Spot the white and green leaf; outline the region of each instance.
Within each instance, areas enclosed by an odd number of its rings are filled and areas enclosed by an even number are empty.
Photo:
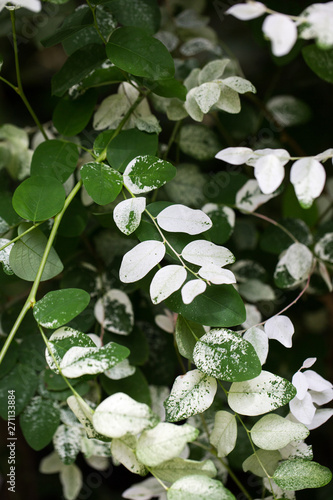
[[[133,233],[137,229],[140,224],[141,220],[141,216],[145,209],[146,205],[146,199],[143,197],[137,197],[124,200],[118,204],[115,208],[113,212],[113,218],[117,226],[124,234],[128,235]]]

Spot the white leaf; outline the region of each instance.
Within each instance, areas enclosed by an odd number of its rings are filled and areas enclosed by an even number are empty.
[[[165,314],[160,314],[156,316],[155,317],[155,322],[158,327],[165,331],[169,333],[173,333],[175,329],[175,323],[174,314],[169,311],[170,310],[164,309]]]
[[[304,208],[309,208],[312,204],[314,199],[316,199],[321,193],[324,187],[326,178],[326,173],[324,167],[316,160],[312,158],[305,158],[298,160],[292,165],[290,173],[290,181],[294,186],[295,192],[300,204]]]
[[[69,426],[61,424],[57,429],[53,437],[53,446],[64,465],[65,463],[72,463],[75,459],[80,450],[80,443],[82,435],[82,428],[75,426]]]
[[[215,60],[208,62],[198,74],[198,84],[200,85],[204,83],[209,82],[221,78],[227,65],[230,63],[230,59],[226,58],[223,59]]]
[[[153,477],[149,477],[149,478],[142,481],[133,485],[127,489],[123,492],[122,497],[128,500],[149,500],[156,497],[160,500],[167,500],[164,487]]]
[[[270,154],[260,158],[255,164],[254,174],[258,182],[259,186],[261,190],[264,194],[270,194],[274,192],[280,185],[284,179],[285,171],[283,166],[279,160],[275,155]]]
[[[317,360],[317,358],[313,357],[309,358],[308,358],[304,361],[302,366],[301,369],[305,369],[309,368],[314,365]]]
[[[312,370],[307,370],[303,373],[307,380],[309,389],[311,390],[318,391],[318,392],[326,390],[332,388],[332,384],[327,380],[320,376],[319,374]]]
[[[231,88],[223,83],[223,81],[218,81],[219,86],[220,90],[220,96],[218,100],[215,105],[218,108],[228,113],[235,114],[239,113],[241,109],[241,105],[239,95],[236,91]]]
[[[141,279],[162,260],[165,254],[165,245],[161,242],[153,240],[149,240],[140,243],[124,255],[120,268],[119,275],[121,281],[125,283],[131,283]]]
[[[156,425],[157,421],[157,417],[153,414],[148,406],[143,403],[139,403],[126,394],[120,392],[112,395],[107,398],[97,407],[93,416],[93,423],[96,430],[99,433],[112,438],[119,438],[128,433],[135,435],[147,428]]]
[[[190,475],[182,478],[173,483],[168,492],[168,500],[194,500],[198,499],[207,500],[231,500],[232,497],[229,491],[223,486],[221,482],[202,475]]]
[[[312,401],[310,394],[306,392],[306,394],[302,400],[300,400],[296,397],[290,401],[289,405],[291,413],[295,416],[298,421],[306,425],[311,424],[313,418],[315,414],[316,409]]]
[[[294,333],[294,327],[290,319],[286,316],[282,315],[278,315],[271,318],[265,323],[265,331],[269,339],[273,339],[277,340],[286,347],[288,348],[292,347],[292,337]]]
[[[34,12],[40,12],[42,8],[42,6],[40,0],[11,0],[9,3],[8,0],[2,0],[0,3],[0,12],[2,9],[4,5],[8,10],[10,10],[22,7],[30,10]],[[8,3],[12,4],[16,7],[7,6],[5,5]]]
[[[314,250],[316,255],[321,259],[328,262],[333,263],[333,232],[328,232],[321,238],[319,240],[316,244]],[[328,277],[329,283],[331,278],[328,275]]]
[[[184,84],[187,90],[189,91],[199,85],[198,77],[201,71],[200,68],[195,68],[191,70],[191,71],[184,81]]]
[[[196,235],[209,230],[212,226],[212,222],[208,216],[201,210],[197,209],[192,209],[184,205],[179,204],[175,204],[166,208],[159,213],[157,217],[157,221],[160,227],[165,230],[171,232],[180,232],[192,235]]]
[[[60,474],[60,480],[63,488],[63,492],[65,500],[75,500],[79,493],[83,484],[82,474],[80,469],[74,464],[65,466],[61,469]]]
[[[261,149],[255,150],[248,160],[247,159],[246,164],[255,167],[256,164],[260,158],[264,158],[268,155],[273,155],[277,157],[282,165],[283,167],[290,160],[290,156],[287,150],[283,149],[279,149],[263,148],[265,149]]]
[[[251,416],[260,415],[272,411],[277,408],[284,405],[289,402],[293,393],[293,386],[286,380],[274,374],[263,370],[259,376],[247,381],[241,382],[233,382],[229,390],[228,402],[231,409],[236,412],[245,415]]]
[[[219,85],[213,82],[209,82],[201,85],[193,89],[194,93],[194,97],[199,107],[204,114],[208,113],[212,107],[218,100],[220,96],[221,91]]]
[[[252,344],[255,350],[262,365],[266,362],[269,346],[268,342],[268,338],[266,334],[263,330],[259,328],[254,326],[247,330],[243,336],[243,338]]]
[[[333,416],[333,408],[327,408],[323,409],[317,409],[313,418],[310,424],[307,425],[308,429],[311,430],[317,428],[323,424],[332,416]]]
[[[312,252],[308,248],[308,247],[300,243],[293,243],[287,250],[284,257],[286,267],[291,276],[296,280],[302,280],[306,279],[309,275],[312,266],[313,258]]]
[[[117,127],[121,121],[124,116],[130,105],[125,95],[114,94],[108,97],[102,101],[98,109],[94,115],[93,122],[93,128],[96,130],[101,130],[107,128],[113,129]]]
[[[232,76],[222,80],[224,85],[225,85],[232,89],[238,93],[243,94],[249,92],[256,93],[256,90],[253,84],[249,81],[241,77],[237,76]]]
[[[210,442],[217,450],[218,456],[222,458],[227,456],[234,448],[236,443],[237,435],[237,429],[236,416],[226,411],[217,411],[215,415],[214,428],[210,435]]]
[[[226,247],[220,246],[206,240],[197,240],[192,242],[185,246],[181,254],[184,259],[191,263],[201,266],[206,266],[215,265],[221,267],[233,263],[235,259],[234,255]]]
[[[266,7],[263,3],[252,1],[254,2],[243,4],[238,4],[234,5],[228,9],[225,13],[230,14],[240,20],[250,20],[262,16],[266,11]]]
[[[120,335],[128,335],[132,330],[134,322],[134,316],[132,304],[127,294],[120,290],[116,289],[111,289],[96,302],[94,309],[94,315],[98,322],[107,330]]]
[[[333,157],[333,148],[330,148],[324,151],[325,152],[320,153],[313,157],[314,159],[319,161],[320,162],[324,162],[328,159]]]
[[[134,232],[140,224],[141,220],[141,215],[144,211],[146,206],[146,199],[142,197],[128,199],[121,202],[116,206],[113,212],[113,218],[117,226],[124,234],[128,235]]]
[[[279,14],[272,14],[266,17],[262,27],[264,35],[272,41],[272,51],[275,56],[282,56],[288,54],[294,45],[297,39],[297,27],[295,22],[286,15],[277,13]]]
[[[111,443],[111,451],[112,457],[123,465],[130,471],[133,473],[141,475],[146,475],[147,471],[146,467],[140,463],[135,454],[136,444],[137,440],[135,436],[126,436],[121,439],[113,439]]]
[[[259,206],[265,203],[276,195],[272,194],[263,194],[260,189],[257,181],[250,178],[244,185],[236,194],[236,204],[237,208],[246,212],[252,212],[256,210]]]
[[[309,435],[309,431],[304,425],[295,423],[276,414],[270,414],[261,418],[251,429],[251,436],[255,445],[264,450],[277,450],[284,447],[293,441],[304,440]]]
[[[184,102],[184,107],[187,112],[192,119],[198,122],[200,122],[203,120],[204,114],[202,110],[200,108],[195,97],[196,93],[198,87],[196,87],[192,89],[187,93],[185,104]]]
[[[215,158],[222,160],[233,165],[239,165],[247,162],[249,158],[254,154],[251,148],[245,147],[230,147],[222,150],[218,152],[215,156]]]
[[[306,395],[309,387],[308,382],[303,372],[298,371],[293,375],[292,382],[297,391],[296,395],[299,400],[303,400]]]
[[[150,287],[150,293],[151,299],[154,304],[157,304],[164,300],[181,287],[185,280],[187,276],[187,272],[183,266],[179,265],[169,265],[157,271],[157,272],[152,280]]]
[[[188,424],[180,425],[182,426],[169,423],[160,423],[152,429],[144,431],[138,439],[137,448],[137,457],[141,462],[150,467],[158,466],[158,465],[179,455],[184,448],[187,442],[191,442],[198,436],[199,432],[198,430]]]
[[[176,378],[172,387],[170,395],[164,403],[166,410],[166,420],[173,422],[183,420],[191,416],[203,412],[210,407],[213,402],[217,388],[217,383],[215,378],[208,376],[196,369],[187,372],[185,375],[181,375]]]
[[[250,304],[245,304],[246,314],[246,321],[244,322],[240,325],[246,329],[249,329],[254,326],[260,323],[261,323],[262,317],[261,313],[260,312],[257,307],[257,306]],[[233,266],[233,270],[236,271],[237,267],[237,263]],[[242,281],[241,278],[238,278],[238,281]],[[243,262],[242,261],[238,261],[238,264]]]
[[[130,376],[134,374],[136,370],[135,366],[130,365],[128,359],[125,359],[119,363],[112,368],[105,371],[104,370],[104,375],[110,379],[114,380],[118,380],[129,377]]]
[[[312,402],[318,405],[323,405],[329,402],[333,399],[333,387],[331,387],[331,388],[323,390],[324,391],[319,392],[311,390],[309,392],[311,396],[312,400]]]
[[[229,284],[236,283],[236,279],[234,275],[230,270],[224,269],[220,267],[213,264],[209,264],[200,268],[198,274],[203,278],[209,281],[214,284]]]
[[[184,304],[189,304],[193,301],[196,296],[204,292],[206,289],[207,283],[200,279],[195,279],[186,283],[181,290],[181,294]]]

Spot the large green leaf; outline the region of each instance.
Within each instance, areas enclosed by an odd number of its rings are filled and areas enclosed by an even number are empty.
[[[253,346],[239,335],[231,330],[223,329],[213,329],[198,340],[195,346],[193,353],[194,362],[199,369],[206,374],[219,379],[231,382],[237,382],[252,379],[260,374],[261,370],[261,364],[259,359]]]
[[[47,243],[47,237],[37,228],[22,237],[17,241],[11,251],[9,261],[11,268],[16,275],[22,279],[29,281],[34,281],[40,265]],[[63,269],[63,265],[53,247],[51,247],[42,275],[41,282],[52,278],[58,275]],[[30,223],[21,223],[18,229],[18,234],[20,235],[30,227]]]
[[[179,313],[175,328],[175,337],[177,344],[178,349],[180,354],[189,360],[193,361],[193,352],[197,339],[203,336],[205,333],[204,327],[201,325],[185,318]]]
[[[7,420],[9,416],[19,415],[30,400],[34,394],[38,383],[38,377],[35,371],[29,365],[18,363],[5,377],[1,379],[0,390],[0,415],[3,419]],[[9,408],[8,403],[8,395],[15,395],[15,408]]]
[[[155,81],[148,81],[145,79],[143,79],[142,84],[152,91],[153,93],[163,97],[172,98],[177,98],[185,102],[187,90],[185,86],[180,82],[174,78],[171,79]]]
[[[90,162],[82,166],[81,171],[81,177],[88,193],[97,204],[101,205],[105,205],[114,201],[122,189],[123,183],[122,175],[111,167],[103,163]]]
[[[96,44],[85,47],[78,50],[71,55],[60,70],[54,76],[52,80],[52,94],[60,97],[73,86],[79,83],[104,61],[106,58],[104,46]]]
[[[135,129],[124,130],[110,142],[107,151],[107,158],[111,166],[122,173],[130,161],[138,156],[145,155],[155,155],[158,147],[158,138],[157,134],[150,134],[141,131],[135,128]]]
[[[31,165],[31,176],[49,176],[55,178],[63,184],[75,170],[79,156],[78,148],[73,144],[61,141],[62,140],[47,140],[49,141],[42,142],[36,149],[33,155]]]
[[[112,65],[110,67],[106,67],[105,68],[103,64],[102,67],[98,67],[85,77],[81,83],[83,88],[87,89],[93,87],[99,87],[105,85],[109,85],[121,82],[126,81],[125,73],[118,68]]]
[[[101,383],[103,388],[108,395],[112,395],[118,392],[121,392],[126,394],[140,403],[144,403],[150,405],[151,401],[148,383],[146,379],[139,368],[136,368],[135,372],[133,375],[123,378],[119,380],[113,380],[104,375],[101,376]]]
[[[319,48],[314,44],[306,46],[302,50],[302,54],[304,59],[306,63],[311,69],[314,73],[322,79],[330,83],[333,83],[333,49],[323,50]]]
[[[166,47],[158,40],[149,35],[143,30],[139,28],[128,27],[124,27],[116,30],[112,33],[106,47],[107,55],[110,60],[118,67],[131,74],[147,78],[151,80],[163,80],[173,78],[175,69],[173,60]]]
[[[86,27],[93,26],[94,21],[92,11],[88,8],[81,8],[76,11],[68,16],[61,27],[57,29],[55,33],[41,41],[44,47],[50,47],[63,41],[75,34],[86,28]]]
[[[297,459],[293,460],[287,460],[281,463],[276,470],[273,477],[274,480],[279,487],[285,490],[291,490],[295,491],[310,488],[318,488],[324,486],[330,482],[332,478],[332,472],[326,467],[322,466],[318,463],[303,459]]]
[[[125,26],[131,26],[144,29],[146,32],[152,34],[158,31],[160,23],[160,19],[161,15],[157,0],[131,0],[130,8],[127,0],[108,0],[107,5],[120,23]]]
[[[74,136],[81,132],[87,125],[93,113],[96,102],[99,94],[94,90],[90,89],[81,96],[75,99],[71,99],[67,97],[62,98],[57,104],[54,110],[52,118],[54,125],[58,131],[60,133],[66,136]]]
[[[14,226],[20,221],[20,217],[18,215],[14,210],[12,204],[12,197],[10,193],[5,192],[1,192],[0,201],[0,233],[6,233],[10,228]]]
[[[44,175],[35,175],[22,182],[15,191],[13,197],[13,206],[16,212],[23,218],[36,222],[46,220],[57,214],[63,207],[65,200],[65,191],[60,181],[53,177]]]
[[[33,312],[34,316],[37,322],[46,328],[54,329],[58,328],[67,323],[83,311],[88,305],[90,300],[90,296],[86,291],[72,288],[53,291],[48,293],[34,305]]]
[[[180,292],[176,292],[164,302],[168,308],[175,312],[179,313],[185,318],[207,326],[225,327],[238,325],[245,321],[246,317],[245,307],[239,295],[232,285],[224,285],[218,286],[210,285],[204,293],[196,297],[191,303],[187,305],[183,303]]]
[[[60,407],[53,401],[49,400],[45,400],[40,396],[35,396],[30,402],[23,412],[20,417],[20,426],[24,436],[29,445],[35,450],[39,450],[45,447],[51,440],[60,422]]]

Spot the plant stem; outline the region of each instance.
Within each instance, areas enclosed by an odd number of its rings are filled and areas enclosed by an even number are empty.
[[[247,211],[248,215],[252,215],[256,217],[266,221],[274,225],[280,229],[288,235],[294,242],[295,243],[299,243],[299,242],[293,234],[283,226],[274,220],[262,214],[255,212],[248,212]]]
[[[31,106],[24,93],[21,78],[20,68],[19,64],[18,51],[16,31],[15,22],[15,10],[10,10],[10,14],[12,26],[13,41],[15,62],[16,73],[17,83],[17,88],[13,86],[13,85],[6,81],[6,83],[10,85],[16,91],[23,101],[34,121],[41,132],[46,141],[48,137],[43,127],[34,111]]]
[[[87,0],[87,3],[92,13],[94,21],[94,26],[99,36],[105,45],[107,43],[99,28],[97,21],[96,14],[96,7],[93,7],[90,2],[91,1]]]
[[[2,81],[12,88],[15,92],[18,92],[18,88],[13,84],[1,76],[0,77],[0,81]]]
[[[166,160],[167,158],[172,145],[175,140],[180,128],[182,124],[182,120],[181,120],[177,122],[176,123],[172,131],[167,147],[163,155],[163,159]]]
[[[8,246],[13,243],[14,243],[30,232],[32,231],[44,222],[45,221],[36,223],[25,231],[5,244],[1,247],[0,248],[0,252],[6,248]]]
[[[62,209],[55,217],[53,226],[46,246],[43,255],[38,271],[30,292],[26,301],[9,334],[4,344],[0,353],[0,365],[18,329],[29,309],[34,307],[36,300],[36,295],[48,257],[50,251],[62,218],[67,208],[81,187],[83,182],[80,180],[76,185],[68,196]]]

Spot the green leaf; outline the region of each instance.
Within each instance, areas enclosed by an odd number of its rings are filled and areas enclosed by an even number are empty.
[[[274,254],[280,254],[290,246],[294,241],[287,233],[278,227],[273,225],[266,228],[261,235],[260,245],[263,250]],[[312,236],[309,228],[305,222],[301,219],[286,218],[288,219],[283,219],[278,223],[294,235],[297,240],[305,245],[310,245],[312,242]]]
[[[57,29],[55,33],[41,41],[42,45],[47,48],[57,44],[64,41],[69,37],[79,32],[89,26],[93,26],[94,21],[92,11],[88,8],[81,8],[68,16],[61,27]]]
[[[78,84],[106,59],[105,50],[104,46],[95,44],[80,49],[73,53],[68,59],[60,70],[56,73],[52,79],[52,94],[60,97],[73,86]]]
[[[42,327],[53,329],[58,328],[67,323],[83,311],[88,305],[90,300],[90,296],[86,291],[72,288],[52,291],[48,293],[34,305],[33,313],[36,320]]]
[[[105,205],[114,201],[122,189],[123,183],[122,175],[114,169],[103,163],[90,162],[82,166],[81,171],[81,177],[88,193],[98,205]]]
[[[35,175],[22,182],[15,191],[13,197],[13,206],[16,212],[23,218],[36,222],[46,220],[56,215],[63,207],[65,200],[65,191],[60,181],[50,176]]]
[[[275,414],[269,414],[261,418],[251,429],[251,436],[255,445],[262,449],[269,450],[276,450],[281,449],[288,445],[292,441],[297,441],[304,440],[309,435],[309,431],[307,427],[300,423],[295,423],[287,419]]]
[[[0,379],[9,373],[14,367],[17,362],[17,360],[19,352],[18,343],[14,340],[10,345],[6,353],[5,357],[2,361],[0,367]],[[1,350],[4,344],[4,339],[0,344],[0,348]]]
[[[146,430],[139,437],[137,445],[137,458],[145,465],[152,467],[158,466],[162,463],[178,456],[184,448],[187,442],[195,440],[199,433],[198,429],[196,429],[189,424],[179,425],[168,423],[160,423],[152,429]]]
[[[143,156],[139,156],[133,159],[127,166],[124,172],[124,184],[130,189],[132,193],[137,194],[145,193],[158,188],[162,186],[176,175],[176,168],[170,163],[153,156],[145,155]]]
[[[135,326],[134,327],[129,335],[123,336],[120,338],[118,334],[110,333],[105,331],[105,338],[108,341],[114,341],[120,343],[125,346],[128,347],[131,352],[129,358],[129,362],[134,365],[141,365],[147,360],[148,354],[148,346],[146,337],[142,330]],[[142,401],[135,397],[133,398]],[[128,392],[123,390],[122,392]]]
[[[215,415],[214,427],[210,435],[210,442],[217,450],[219,457],[225,457],[235,448],[237,436],[237,430],[236,415],[230,413],[226,411],[217,411]]]
[[[110,142],[107,149],[107,158],[111,166],[122,173],[130,161],[138,156],[147,155],[151,156],[156,154],[158,146],[158,138],[157,134],[149,134],[136,129],[132,129],[123,131]]]
[[[202,413],[212,405],[217,388],[217,383],[215,379],[206,375],[198,370],[192,370],[176,378],[172,388],[170,396],[165,400],[164,405],[166,412],[166,421],[173,422],[183,420],[199,413]]]
[[[213,130],[210,129],[203,125],[188,124],[183,126],[180,132],[179,139],[179,146],[182,152],[198,160],[203,161],[213,159],[218,151],[221,149],[221,144],[218,137]]]
[[[323,487],[331,481],[332,477],[331,471],[326,467],[312,461],[301,459],[296,459],[294,460],[288,460],[281,463],[275,471],[273,478],[277,485],[281,488],[288,491],[291,490],[296,491],[308,488],[316,488]]]
[[[105,85],[109,85],[122,82],[126,80],[125,74],[118,68],[110,64],[110,67],[104,67],[105,62],[102,67],[99,67],[92,71],[92,73],[87,75],[82,81],[81,84],[84,89],[87,89],[93,87],[97,87]]]
[[[149,405],[151,404],[151,400],[150,396],[149,387],[146,379],[139,368],[137,368],[134,374],[125,378],[118,380],[113,380],[104,375],[101,376],[101,383],[103,388],[108,395],[112,395],[118,392],[121,392],[126,394],[137,401]]]
[[[103,435],[113,438],[119,438],[126,435],[127,433],[135,435],[141,432],[146,428],[155,426],[158,422],[158,418],[145,403],[139,403],[124,393],[118,392],[104,400],[96,409],[93,416],[93,423],[96,431]]]
[[[95,305],[94,312],[97,321],[107,330],[120,335],[127,335],[132,331],[134,320],[133,308],[130,300],[126,293],[120,290],[115,289],[111,289],[100,298]]]
[[[199,324],[185,318],[179,313],[175,328],[175,337],[178,349],[180,354],[189,360],[193,361],[193,351],[197,340],[205,334],[205,331],[202,325]]]
[[[14,210],[12,204],[12,194],[5,192],[1,192],[0,201],[0,234],[4,233],[20,222],[20,218]]]
[[[239,295],[232,285],[224,285],[218,286],[210,285],[204,293],[196,297],[191,303],[187,305],[183,303],[180,292],[176,292],[169,298],[165,302],[166,306],[173,311],[179,313],[185,318],[207,326],[225,327],[238,325],[245,321],[246,317],[245,307]]]
[[[230,382],[239,382],[257,377],[261,371],[261,364],[259,359],[253,346],[239,335],[231,330],[223,329],[213,329],[202,337],[196,344],[193,353],[194,362],[201,371],[213,377]]]
[[[251,380],[240,382],[234,382],[229,389],[228,402],[232,410],[243,415],[260,415],[274,410],[286,404],[296,396],[296,389],[289,381],[271,373],[263,370],[259,376]]]
[[[202,475],[193,475],[189,476],[186,476],[178,480],[168,489],[167,496],[167,500],[235,500],[235,496],[230,491],[225,488],[221,482]]]
[[[43,176],[45,175],[57,179],[60,183],[64,183],[75,170],[79,156],[78,149],[76,145],[64,142],[60,140],[48,140],[39,145],[34,152],[31,164],[31,176]]]
[[[153,474],[163,481],[167,481],[172,483],[185,476],[194,475],[200,475],[210,477],[215,477],[217,472],[214,463],[210,460],[198,461],[185,459],[177,457],[152,468]]]
[[[181,100],[181,101],[185,101],[187,91],[185,86],[180,82],[174,78],[156,81],[148,81],[145,79],[142,80],[142,84],[153,92],[153,93],[163,97],[170,98],[177,98]]]
[[[29,445],[35,450],[40,450],[50,443],[54,434],[57,429],[60,422],[60,409],[57,403],[50,400],[45,400],[40,396],[35,396],[30,402],[23,412],[20,417],[20,426],[24,436]]]
[[[98,94],[95,90],[91,89],[75,99],[71,99],[67,97],[62,98],[57,104],[54,110],[52,118],[53,123],[59,133],[68,136],[74,136],[81,132],[87,125],[92,115],[98,98]],[[45,142],[49,143],[50,141]]]
[[[227,241],[230,237],[232,235],[235,223],[235,214],[233,210],[228,207],[226,207],[219,205],[210,203],[205,205],[202,209],[210,218],[213,224],[212,228],[211,228],[206,232],[205,237],[213,242],[213,243],[221,245]]]
[[[333,83],[333,49],[324,50],[320,49],[314,44],[306,46],[302,50],[302,54],[304,59],[306,63],[314,73],[322,79],[330,83]]]
[[[260,449],[255,453],[251,455],[244,461],[242,465],[244,472],[250,471],[252,473],[260,477],[266,478],[268,473],[271,477],[278,466],[278,464],[282,457],[280,452],[276,450],[270,451]]]
[[[125,26],[132,26],[144,29],[147,33],[152,34],[156,33],[159,28],[161,15],[157,0],[131,0],[131,7],[129,10],[127,0],[108,0],[107,4],[117,19],[119,23]]]
[[[19,415],[30,400],[34,394],[38,383],[38,377],[35,371],[29,366],[19,363],[4,377],[1,379],[0,390],[0,416],[5,420],[7,420],[9,416]],[[8,403],[8,394],[15,394],[15,408],[9,408]],[[13,410],[13,413],[9,412],[9,410]],[[13,391],[12,393],[8,391]]]
[[[37,228],[22,237],[17,241],[11,251],[9,260],[10,266],[14,273],[19,277],[27,281],[34,281],[36,277],[48,240],[44,234]],[[53,247],[52,246],[47,259],[45,267],[42,274],[41,281],[45,281],[58,275],[63,269],[63,265]],[[31,225],[28,223],[21,223],[17,230],[19,235],[26,231]]]
[[[158,40],[149,35],[143,30],[139,28],[127,27],[123,27],[116,30],[112,33],[106,47],[107,56],[115,66],[133,75],[147,78],[153,80],[166,80],[172,78],[175,72],[173,59],[164,45]]]

